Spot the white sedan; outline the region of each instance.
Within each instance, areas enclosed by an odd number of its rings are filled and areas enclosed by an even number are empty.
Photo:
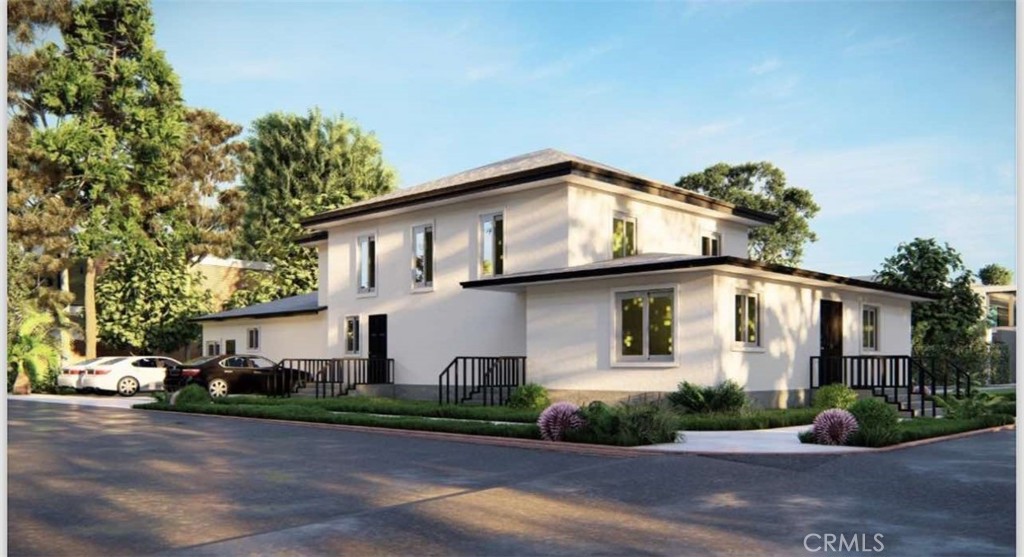
[[[81,390],[79,383],[81,378],[89,368],[102,364],[107,361],[115,359],[114,357],[101,357],[99,358],[94,358],[63,366],[61,374],[57,377],[57,383],[58,387],[73,388],[71,389]]]
[[[171,358],[154,356],[128,356],[108,359],[88,366],[80,377],[77,388],[82,389],[93,389],[103,391],[116,391],[120,396],[130,397],[141,391],[162,391],[166,367],[181,365],[178,361]]]

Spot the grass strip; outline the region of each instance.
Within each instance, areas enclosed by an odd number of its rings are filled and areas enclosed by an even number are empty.
[[[422,431],[430,431],[531,439],[540,439],[539,430],[535,424],[521,424],[509,425],[460,420],[428,419],[427,417],[411,416],[382,417],[359,413],[351,414],[335,414],[314,405],[293,405],[273,404],[267,405],[245,404],[199,404],[170,406],[164,403],[150,403],[133,406],[140,409],[162,410],[188,413],[235,416],[254,418],[375,427]]]
[[[969,419],[927,418],[919,418],[900,422],[899,426],[900,432],[900,442],[907,442],[936,437],[951,435],[963,432],[1011,424],[1015,421],[1012,416],[1002,415],[990,415]]]
[[[249,396],[229,397],[217,401],[216,405],[231,406],[257,405],[262,406],[287,406],[317,408],[327,411],[428,417],[528,423],[536,423],[541,411],[509,408],[502,406],[479,406],[441,405],[431,401],[416,401],[369,397],[342,397],[323,399],[315,399],[294,397],[288,398],[269,398]]]
[[[793,409],[775,409],[753,410],[736,414],[687,414],[679,417],[679,429],[690,431],[728,431],[766,429],[811,424],[819,411],[813,408],[795,408]]]

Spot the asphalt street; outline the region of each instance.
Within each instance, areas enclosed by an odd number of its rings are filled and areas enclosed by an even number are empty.
[[[38,556],[445,555],[1013,555],[1015,551],[1015,431],[1003,431],[895,451],[833,455],[721,455],[644,454],[634,457],[595,456],[353,432],[290,424],[23,401],[8,399],[8,549],[11,556]],[[838,540],[829,552],[827,534]]]

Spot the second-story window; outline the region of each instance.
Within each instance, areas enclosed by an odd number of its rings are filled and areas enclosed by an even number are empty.
[[[701,247],[703,256],[717,256],[721,255],[721,235],[718,233],[707,233],[702,236]]]
[[[617,214],[613,218],[612,243],[612,257],[617,258],[631,256],[637,254],[636,231],[636,219],[623,214]]]
[[[504,241],[503,218],[502,212],[481,216],[481,264],[480,271],[482,276],[497,275],[503,275]]]
[[[375,235],[360,236],[358,239],[358,269],[357,273],[358,281],[358,293],[368,293],[375,292],[376,283],[375,282],[376,278]]]
[[[433,278],[433,225],[421,225],[413,228],[413,285],[417,288],[426,288],[432,286]]]

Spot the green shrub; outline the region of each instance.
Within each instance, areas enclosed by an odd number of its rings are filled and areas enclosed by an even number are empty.
[[[678,427],[677,417],[669,410],[659,405],[647,403],[634,405],[621,403],[613,407],[601,402],[593,402],[586,407],[582,408],[580,412],[586,421],[586,425],[580,431],[570,432],[567,436],[567,440],[578,442],[632,446],[671,442],[675,441]]]
[[[819,411],[813,408],[794,408],[792,409],[746,409],[740,413],[726,414],[688,414],[677,417],[678,429],[693,431],[724,431],[766,429],[811,424]]]
[[[189,384],[172,395],[171,400],[172,405],[179,405],[202,404],[212,403],[212,399],[206,389],[199,385],[195,384]]]
[[[866,398],[853,403],[849,408],[850,413],[856,418],[859,426],[857,431],[852,437],[849,444],[860,446],[875,447],[884,446],[899,442],[901,433],[899,426],[899,417],[896,409],[890,404],[878,398]]]
[[[953,419],[973,419],[987,416],[1002,415],[1016,415],[1015,403],[1011,403],[1002,395],[995,395],[984,392],[978,392],[969,397],[960,398],[952,397],[943,398],[938,396],[934,397],[937,404],[944,409],[944,416]]]
[[[718,385],[702,387],[684,381],[678,385],[678,390],[666,396],[672,405],[686,412],[697,413],[709,413],[714,412],[731,413],[740,412],[748,403],[744,388],[733,380],[727,380]]]
[[[831,408],[848,409],[856,402],[858,397],[855,391],[843,384],[833,384],[819,387],[814,394],[814,407],[822,410]]]
[[[516,387],[509,399],[508,404],[509,408],[522,409],[540,409],[548,407],[551,403],[547,389],[540,385],[533,383],[529,383]]]

